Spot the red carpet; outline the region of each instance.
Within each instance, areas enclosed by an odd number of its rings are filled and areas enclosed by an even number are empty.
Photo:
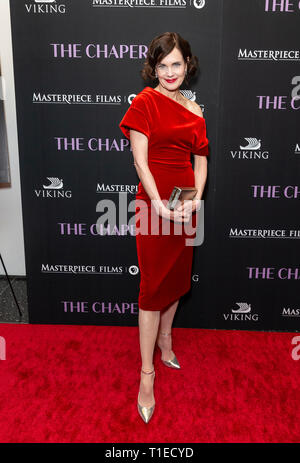
[[[0,441],[6,443],[50,442],[65,443],[93,442],[122,443],[151,442],[155,443],[232,442],[300,442],[299,402],[300,362],[292,359],[291,352],[294,347],[290,342],[297,333],[267,333],[240,331],[203,330],[173,328],[173,348],[181,365],[181,370],[170,369],[161,363],[158,349],[155,351],[154,364],[156,369],[155,388],[156,410],[151,421],[145,425],[138,414],[136,403],[140,374],[140,362],[137,327],[72,326],[68,325],[34,325],[0,324],[0,335],[6,339],[6,360],[0,360]]]

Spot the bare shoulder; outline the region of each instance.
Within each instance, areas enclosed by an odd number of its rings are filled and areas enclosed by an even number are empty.
[[[201,108],[196,102],[189,100],[190,102],[190,110],[194,112],[197,115],[201,117],[203,117],[203,114]]]
[[[186,108],[197,115],[201,117],[203,117],[203,114],[200,106],[195,102],[187,98],[182,95],[182,96],[184,99],[185,104]]]

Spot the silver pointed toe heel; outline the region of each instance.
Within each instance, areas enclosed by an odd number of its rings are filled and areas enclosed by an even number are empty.
[[[140,405],[139,400],[139,393],[138,395],[138,399],[137,403],[138,411],[141,417],[145,423],[148,423],[153,415],[155,407],[155,401],[153,406],[148,407]],[[145,374],[154,374],[154,378],[155,376],[155,372],[154,368],[151,372],[146,372],[141,369],[141,372]]]
[[[175,355],[174,356],[172,359],[168,360],[167,361],[162,359],[162,356],[161,358],[162,362],[167,366],[172,368],[179,369],[181,368],[179,363]],[[171,335],[171,331],[170,333],[159,332],[159,335],[165,336],[169,336]],[[157,342],[158,348],[159,346],[161,350],[161,348]]]
[[[175,355],[174,358],[170,360],[166,361],[162,359],[162,362],[167,366],[173,368],[179,369],[181,368],[179,363]]]

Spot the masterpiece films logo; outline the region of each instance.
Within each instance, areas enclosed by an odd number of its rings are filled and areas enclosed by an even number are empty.
[[[204,8],[206,4],[206,0],[190,0],[189,2],[186,0],[92,0],[92,7],[115,7],[132,8],[136,7],[153,8],[167,8],[180,9],[187,8],[191,6],[196,9],[200,10]]]

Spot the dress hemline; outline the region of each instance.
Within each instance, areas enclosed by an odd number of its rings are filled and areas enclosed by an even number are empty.
[[[190,283],[187,289],[186,289],[182,291],[176,296],[171,299],[167,304],[165,304],[159,308],[154,309],[146,308],[142,308],[139,304],[139,309],[146,311],[162,311],[165,309],[178,299],[179,299],[188,292],[190,291],[191,287],[191,283]]]

